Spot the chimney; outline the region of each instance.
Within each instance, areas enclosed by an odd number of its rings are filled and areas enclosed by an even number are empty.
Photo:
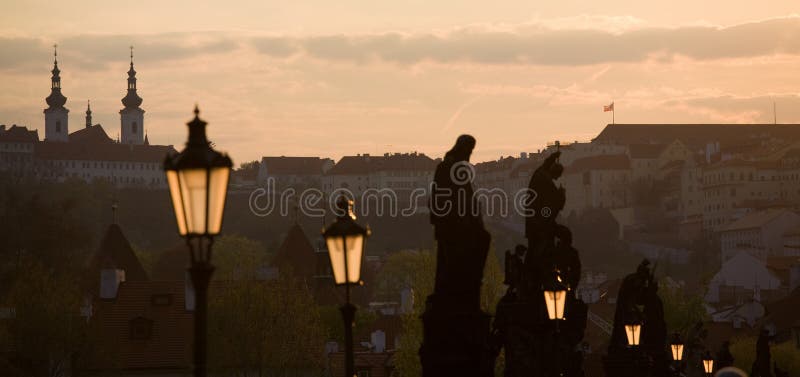
[[[370,343],[373,345],[373,353],[381,353],[385,351],[386,345],[386,336],[384,331],[380,330],[377,330],[371,333]]]
[[[194,311],[195,307],[195,293],[189,272],[187,271],[185,274],[185,295],[184,299],[185,303],[185,309],[188,311]]]
[[[125,271],[120,269],[112,268],[105,268],[101,270],[100,283],[100,299],[112,299],[116,298],[120,284],[125,281]]]

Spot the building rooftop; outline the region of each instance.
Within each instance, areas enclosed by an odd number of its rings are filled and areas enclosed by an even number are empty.
[[[727,147],[733,145],[750,144],[759,139],[773,139],[796,140],[800,139],[800,124],[608,124],[594,140],[600,142],[629,145],[634,144],[665,144],[677,139],[681,141],[691,149],[696,150],[703,149],[708,142],[720,142],[723,150]]]
[[[327,174],[334,175],[362,175],[382,171],[428,171],[433,172],[437,162],[424,154],[416,153],[405,153],[385,154],[382,156],[371,156],[367,154],[356,156],[343,156]]]
[[[759,228],[787,213],[792,213],[789,210],[780,208],[774,208],[761,211],[753,212],[747,214],[721,229],[722,232],[735,231]]]
[[[14,125],[7,129],[5,125],[0,125],[0,142],[25,142],[34,143],[39,141],[38,130],[28,130],[27,127],[20,126]]]
[[[328,158],[312,157],[299,157],[270,156],[266,157],[262,157],[261,163],[266,167],[269,174],[274,175],[287,174],[300,175],[307,174],[311,175],[316,174],[322,174],[325,170],[325,166],[329,164],[333,165],[333,160]]]

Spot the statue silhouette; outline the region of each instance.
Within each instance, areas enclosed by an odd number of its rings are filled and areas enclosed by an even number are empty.
[[[530,195],[525,207],[529,210],[526,218],[525,231],[529,247],[517,246],[514,253],[506,252],[506,283],[509,287],[497,306],[492,335],[496,353],[502,347],[505,351],[505,365],[504,376],[509,377],[544,377],[557,376],[580,377],[584,375],[582,368],[583,353],[580,346],[586,326],[589,308],[574,294],[581,278],[581,264],[578,251],[572,246],[572,233],[567,227],[557,223],[556,218],[563,208],[566,200],[564,187],[556,187],[555,181],[561,176],[563,168],[557,160],[561,152],[555,152],[546,158],[532,176],[529,185]],[[544,302],[544,287],[557,287],[567,290],[563,320],[550,320]]]
[[[419,351],[423,377],[465,376],[470,377],[488,377],[493,375],[495,353],[490,344],[490,317],[480,309],[480,291],[485,263],[491,239],[484,227],[479,208],[474,198],[472,183],[474,171],[468,161],[475,145],[475,138],[462,134],[435,170],[430,202],[430,218],[437,242],[437,261],[434,291],[426,300],[426,309],[422,316],[423,324],[423,343]]]

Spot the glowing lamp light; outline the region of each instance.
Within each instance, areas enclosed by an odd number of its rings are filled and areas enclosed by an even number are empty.
[[[627,335],[628,346],[634,347],[635,346],[639,346],[640,342],[640,337],[642,325],[639,323],[633,323],[631,324],[626,324],[625,327],[626,337]]]
[[[230,172],[233,165],[231,159],[225,154],[215,151],[210,145],[206,137],[205,128],[207,123],[198,118],[199,110],[195,108],[195,118],[187,124],[189,128],[189,138],[183,151],[179,153],[170,155],[165,159],[164,166],[177,224],[180,235],[189,237],[196,236],[214,236],[220,232],[225,204]]]
[[[682,361],[684,345],[678,333],[674,333],[670,346],[673,361]]]
[[[363,227],[356,223],[353,211],[353,202],[342,197],[337,204],[342,212],[335,222],[322,232],[327,246],[334,278],[336,285],[353,284],[360,283],[361,262],[364,252],[366,239],[371,233],[368,227]]]
[[[544,289],[544,297],[549,319],[552,320],[564,320],[564,315],[565,304],[567,293],[567,289],[561,282],[560,276],[556,275],[556,280],[553,285]]]
[[[714,361],[712,356],[711,355],[708,351],[706,351],[702,359],[703,366],[704,370],[707,375],[711,375],[713,372]]]

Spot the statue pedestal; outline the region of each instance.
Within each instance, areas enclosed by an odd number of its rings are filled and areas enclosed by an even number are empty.
[[[423,342],[419,352],[422,368],[422,377],[447,377],[451,376],[468,377],[492,377],[494,373],[494,363],[495,357],[489,347],[490,328],[491,316],[479,310],[455,310],[444,305],[438,306],[432,305],[429,297],[429,304],[422,316],[423,326]]]
[[[623,377],[647,377],[652,375],[652,363],[648,356],[639,350],[635,349],[617,350],[603,358],[603,366],[606,376]]]

